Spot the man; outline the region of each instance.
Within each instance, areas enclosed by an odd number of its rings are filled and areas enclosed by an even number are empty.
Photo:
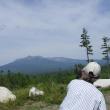
[[[102,93],[93,85],[93,82],[97,80],[99,77],[100,71],[101,73],[101,68],[99,64],[95,62],[91,62],[86,65],[88,66],[86,66],[81,70],[79,79],[72,80],[69,84],[67,88],[67,94],[62,103],[60,106],[60,110],[106,110],[105,100]]]

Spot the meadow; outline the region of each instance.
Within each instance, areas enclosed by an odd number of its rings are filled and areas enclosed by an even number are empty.
[[[56,107],[55,110],[56,110],[66,94],[66,89],[67,85],[71,80],[76,78],[77,72],[77,70],[75,69],[73,70],[63,71],[51,73],[43,74],[31,74],[13,73],[9,72],[4,74],[2,72],[0,75],[0,86],[4,86],[8,88],[15,94],[17,98],[15,102],[9,102],[6,104],[0,104],[0,110],[45,110],[45,109],[42,108],[50,107],[50,108],[46,109],[48,110],[55,109],[53,108],[51,108],[52,105],[55,107]],[[45,92],[44,96],[39,96],[35,98],[29,98],[28,95],[29,89],[33,86],[34,86],[41,90],[42,90]],[[102,78],[109,78],[110,69],[106,67],[102,67],[101,79]],[[106,95],[110,94],[110,90],[109,88],[107,89],[102,89],[101,91]],[[109,104],[110,102],[106,102]]]

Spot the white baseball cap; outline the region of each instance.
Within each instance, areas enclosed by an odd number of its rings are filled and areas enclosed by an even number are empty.
[[[91,62],[87,64],[83,69],[83,71],[87,72],[85,73],[93,72],[94,77],[95,76],[99,76],[99,75],[101,71],[101,67],[98,63],[94,62]]]

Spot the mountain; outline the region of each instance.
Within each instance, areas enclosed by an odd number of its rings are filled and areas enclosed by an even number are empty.
[[[64,70],[71,69],[73,68],[74,64],[86,64],[86,61],[84,60],[79,60],[70,58],[58,57],[50,57],[34,56],[30,56],[23,58],[15,60],[15,61],[8,64],[4,65],[0,67],[0,70],[8,71],[9,70],[13,72],[31,73],[43,73],[52,72]],[[102,65],[103,62],[99,60],[98,63],[99,61]]]

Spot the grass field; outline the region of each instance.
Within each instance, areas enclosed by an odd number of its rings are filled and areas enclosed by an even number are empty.
[[[62,73],[47,74],[37,75],[32,75],[16,74],[7,74],[5,75],[1,74],[0,77],[0,86],[4,86],[8,88],[15,94],[17,98],[15,102],[9,102],[6,104],[0,104],[0,110],[58,110],[59,106],[63,99],[66,94],[66,89],[67,85],[70,81],[76,77],[74,73],[73,72],[75,71],[66,71]],[[29,89],[33,86],[34,86],[41,90],[43,90],[45,94],[43,95],[45,96],[39,96],[35,98],[31,99],[28,97],[29,91]],[[105,97],[108,110],[110,110],[110,88],[106,89],[101,90]],[[108,76],[108,73],[110,70],[103,70],[102,73],[101,77],[103,78],[107,78]],[[107,74],[105,74],[106,72]]]
[[[43,86],[46,84],[39,84],[35,86],[37,87],[45,92],[45,95],[44,96],[40,96],[33,99],[30,99],[28,96],[28,92],[30,88],[31,87],[19,89],[13,91],[13,93],[17,96],[17,100],[14,102],[10,102],[6,104],[0,104],[0,110],[58,110],[59,106],[63,99],[66,94],[66,86],[68,85],[56,84],[54,82],[52,83],[48,86],[48,89],[46,85],[46,87]],[[106,89],[101,90],[105,97],[107,106],[108,108],[108,110],[110,110],[110,88]]]

